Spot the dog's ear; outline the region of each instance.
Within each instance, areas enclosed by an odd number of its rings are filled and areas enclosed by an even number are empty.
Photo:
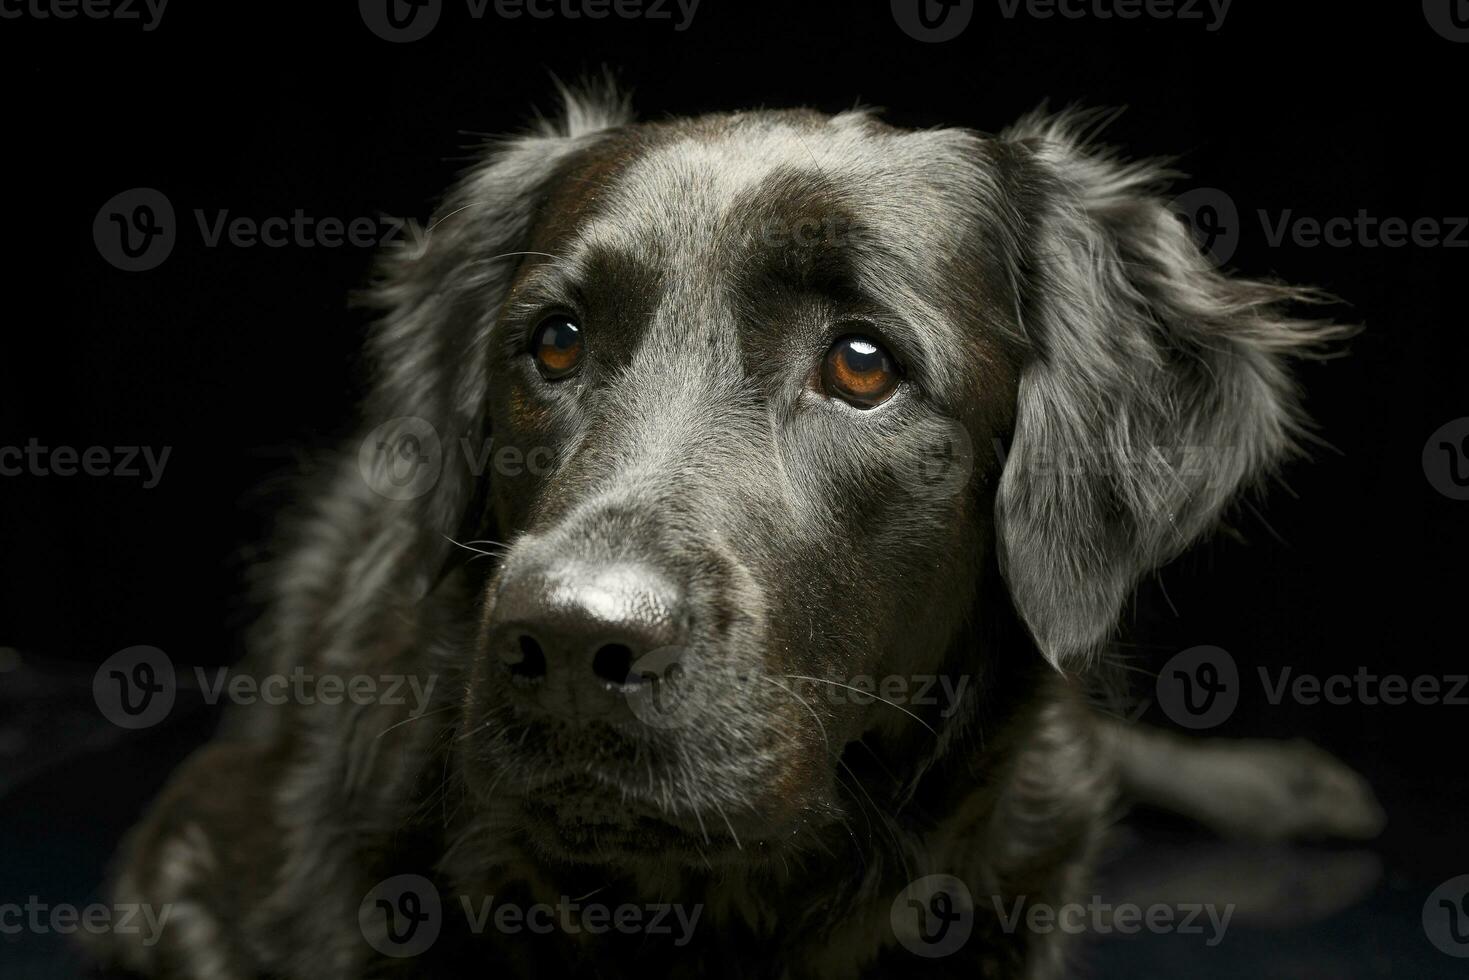
[[[1292,319],[1283,308],[1324,299],[1312,291],[1227,275],[1209,263],[1161,192],[1169,173],[1155,162],[1126,163],[1089,144],[1083,133],[1098,117],[1073,113],[1054,117],[1034,113],[1000,135],[1016,181],[1023,241],[1012,274],[1027,355],[1019,380],[1016,426],[999,484],[995,514],[1001,568],[1013,601],[1045,656],[1056,666],[1082,665],[1107,639],[1138,577],[1171,559],[1209,527],[1234,496],[1269,472],[1302,439],[1304,421],[1284,357],[1310,353],[1348,331],[1330,324]]]
[[[418,230],[405,245],[385,251],[366,301],[383,311],[368,340],[368,354],[374,373],[358,455],[358,470],[386,519],[415,533],[417,567],[434,576],[451,546],[445,536],[456,537],[482,510],[488,473],[474,473],[467,457],[479,458],[487,433],[484,418],[490,333],[515,272],[525,254],[532,223],[566,162],[632,119],[626,98],[609,85],[577,91],[561,88],[562,110],[524,134],[491,143],[482,161],[467,171],[449,192],[427,227]],[[463,439],[470,440],[471,453],[461,452]]]

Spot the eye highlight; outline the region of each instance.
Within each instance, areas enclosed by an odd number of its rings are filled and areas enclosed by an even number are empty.
[[[584,348],[581,329],[566,315],[554,314],[540,321],[530,334],[530,352],[542,376],[548,380],[555,380],[565,377],[574,371],[582,359]]]
[[[841,337],[832,346],[824,358],[822,369],[822,380],[826,393],[861,408],[872,408],[888,400],[897,388],[900,378],[897,364],[882,345],[865,336],[853,334]]]

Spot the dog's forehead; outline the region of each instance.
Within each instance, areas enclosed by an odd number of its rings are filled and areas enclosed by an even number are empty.
[[[887,126],[862,111],[828,117],[810,112],[741,113],[640,127],[590,154],[582,173],[571,178],[589,198],[554,249],[573,266],[587,266],[591,257],[615,256],[618,269],[644,269],[657,298],[638,343],[676,334],[687,342],[690,330],[716,331],[722,317],[689,317],[699,309],[728,308],[741,290],[756,303],[763,284],[782,278],[799,287],[839,269],[851,291],[899,313],[932,345],[959,341],[972,272],[957,268],[971,261],[979,207],[971,136],[957,131],[906,131]],[[740,343],[736,330],[709,340],[726,351]]]
[[[788,241],[791,232],[820,233],[830,229],[784,226],[800,219],[849,218],[860,223],[870,236],[887,236],[895,246],[910,240],[937,247],[954,239],[952,222],[928,229],[914,225],[915,217],[932,214],[950,188],[954,158],[944,140],[887,127],[864,112],[851,112],[829,117],[807,112],[737,114],[691,120],[682,125],[655,127],[606,186],[600,215],[584,226],[583,240],[634,249],[640,243],[698,251],[728,243],[731,236],[755,230],[762,232],[760,243],[773,247]]]

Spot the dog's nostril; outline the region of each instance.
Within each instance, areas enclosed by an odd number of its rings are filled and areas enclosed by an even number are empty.
[[[520,657],[518,661],[507,664],[512,676],[528,679],[537,679],[544,676],[547,668],[545,655],[539,643],[531,635],[521,635],[518,639],[518,644]]]
[[[592,666],[594,673],[605,682],[619,686],[638,682],[642,679],[629,677],[632,666],[633,657],[631,649],[625,645],[615,643],[602,646],[595,653]]]

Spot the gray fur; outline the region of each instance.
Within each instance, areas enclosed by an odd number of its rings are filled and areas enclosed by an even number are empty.
[[[1123,603],[1139,576],[1163,564],[1212,527],[1223,509],[1295,449],[1303,433],[1303,418],[1284,358],[1316,352],[1345,333],[1342,327],[1292,318],[1285,307],[1319,300],[1314,291],[1227,275],[1209,264],[1162,195],[1168,173],[1158,162],[1126,163],[1087,142],[1083,133],[1097,116],[1074,112],[1023,118],[1000,136],[1019,145],[1042,190],[1025,249],[1014,258],[1023,301],[1018,315],[1031,352],[1020,385],[1018,421],[996,508],[1006,577],[1015,601],[1045,654],[1059,666],[1093,654],[1111,633]]]

